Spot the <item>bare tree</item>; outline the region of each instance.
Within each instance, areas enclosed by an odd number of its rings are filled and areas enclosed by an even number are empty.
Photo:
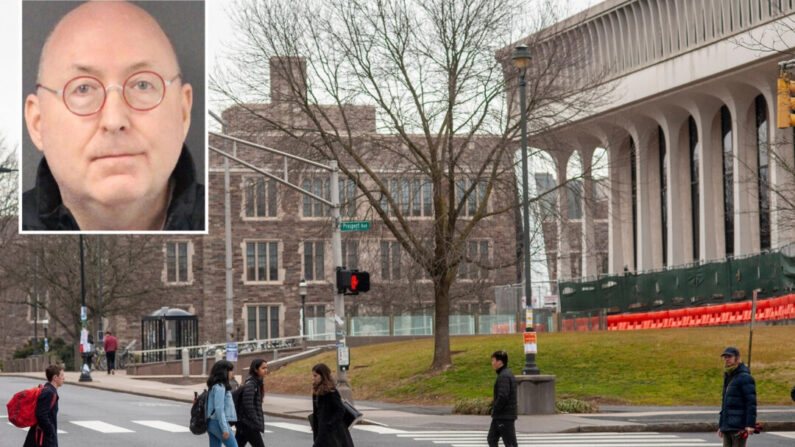
[[[517,211],[514,156],[518,146],[517,101],[506,101],[516,87],[517,77],[506,54],[496,53],[510,44],[521,30],[516,24],[527,17],[524,2],[512,0],[386,0],[382,1],[346,0],[290,3],[264,0],[237,2],[232,10],[241,37],[225,68],[217,72],[211,81],[212,88],[235,102],[252,126],[244,129],[252,134],[266,130],[300,141],[311,158],[337,160],[344,175],[351,179],[369,207],[397,241],[402,251],[433,284],[435,350],[431,369],[450,368],[449,321],[452,285],[464,264],[494,269],[517,262],[513,252],[502,266],[470,256],[468,241],[500,214]],[[535,134],[574,119],[600,96],[585,88],[575,95],[568,75],[576,70],[578,49],[574,45],[550,50],[527,72],[529,128]],[[411,220],[402,189],[391,185],[396,169],[429,182],[433,220],[426,226]],[[581,85],[596,85],[587,79]]]
[[[5,286],[28,292],[28,296],[8,295],[9,304],[23,304],[35,306],[45,312],[52,325],[62,327],[71,340],[79,340],[81,327],[80,310],[82,301],[79,244],[79,237],[70,235],[16,236],[7,247],[0,264]],[[140,315],[159,303],[163,295],[163,283],[151,267],[163,247],[159,238],[127,235],[103,238],[101,258],[102,278],[102,310],[100,315],[98,305],[98,251],[95,237],[84,238],[84,252],[86,303],[91,326],[97,327],[98,318],[119,315]]]
[[[18,163],[16,157],[16,148],[8,147],[7,141],[0,134],[0,250],[2,250],[6,244],[16,232],[18,209]]]

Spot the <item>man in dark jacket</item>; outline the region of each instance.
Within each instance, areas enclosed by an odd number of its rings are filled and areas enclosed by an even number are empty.
[[[63,385],[65,378],[63,368],[57,365],[51,365],[46,368],[45,372],[48,382],[44,386],[38,397],[35,413],[37,422],[34,426],[30,428],[24,443],[23,447],[58,447],[57,432],[58,394],[56,389]]]
[[[514,375],[507,366],[508,358],[506,351],[498,350],[493,353],[491,357],[492,366],[498,376],[494,385],[492,411],[491,410],[492,421],[488,435],[487,440],[490,447],[497,447],[501,437],[506,447],[517,447],[515,428],[515,421],[517,417],[517,385]]]
[[[718,436],[722,438],[724,447],[745,447],[748,435],[753,434],[756,424],[756,410],[757,406],[755,384],[748,367],[741,362],[739,349],[729,346],[721,354],[725,365],[722,398],[722,404],[719,419]]]

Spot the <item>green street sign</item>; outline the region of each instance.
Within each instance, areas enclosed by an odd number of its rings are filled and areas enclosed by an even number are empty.
[[[340,231],[344,232],[357,231],[370,231],[370,221],[352,221],[350,222],[340,222]]]

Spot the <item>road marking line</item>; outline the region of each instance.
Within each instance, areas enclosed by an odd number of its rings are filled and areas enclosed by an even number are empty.
[[[767,433],[783,437],[793,439],[795,439],[795,432],[767,432]]]
[[[100,432],[105,433],[134,433],[134,431],[121,427],[106,423],[102,421],[94,420],[87,421],[70,421],[70,423],[86,428]]]
[[[359,430],[381,434],[401,434],[406,432],[402,430],[385,427],[370,425],[355,425],[354,428]]]
[[[168,432],[177,433],[190,432],[190,429],[188,427],[167,422],[163,421],[155,420],[134,420],[130,422]]]
[[[671,444],[670,442],[664,443],[650,443],[643,441],[645,442],[631,444],[625,443],[603,444],[599,444],[600,447],[669,447],[673,446],[680,447],[721,447],[723,443],[708,443],[705,441],[698,443],[683,443]],[[533,447],[583,447],[581,442],[576,443],[560,444],[533,444]],[[469,444],[445,443],[456,447],[489,447],[486,443],[481,442],[477,444],[473,443]],[[437,441],[434,443],[441,443]]]
[[[63,431],[65,430],[58,429],[58,433],[61,434],[66,434],[69,432]],[[26,432],[29,431],[29,427],[24,427],[26,428],[21,428],[19,429]],[[11,426],[16,428],[17,427],[10,422],[7,422],[7,424]]]
[[[312,433],[311,427],[307,425],[302,425],[290,423],[278,422],[269,422],[265,425],[269,426],[281,428],[294,431],[305,433]]]

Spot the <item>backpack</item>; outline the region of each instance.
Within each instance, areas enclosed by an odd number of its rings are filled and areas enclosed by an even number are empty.
[[[20,391],[15,394],[7,404],[7,408],[8,420],[14,425],[21,428],[30,427],[37,424],[36,413],[36,407],[38,399],[43,389],[43,385],[38,385],[40,386]],[[54,406],[57,394],[53,396],[53,400],[51,404],[51,408]]]
[[[206,408],[208,395],[208,391],[206,389],[196,397],[191,407],[190,415],[191,415],[189,427],[191,432],[196,435],[204,434],[207,430],[208,422],[206,415]]]
[[[244,383],[243,385],[239,386],[231,393],[234,405],[235,411],[238,417],[238,421],[229,421],[230,425],[238,425],[235,423],[240,421],[242,413],[242,405],[241,400],[242,402],[243,389],[246,384]]]

